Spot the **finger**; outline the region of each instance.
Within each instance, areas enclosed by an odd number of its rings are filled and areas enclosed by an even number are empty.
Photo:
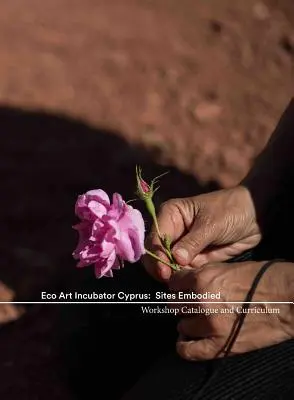
[[[191,264],[192,264],[194,268],[203,266],[205,264],[216,262],[221,262],[226,261],[232,257],[226,254],[226,250],[224,249],[218,249],[220,250],[203,251],[205,252],[199,254],[192,260]]]
[[[178,240],[183,234],[185,230],[185,226],[182,215],[180,212],[180,200],[170,200],[163,204],[160,208],[157,218],[158,225],[159,231],[162,236],[167,235],[170,239],[172,243]],[[150,245],[154,248],[158,247],[162,248],[161,241],[156,226],[153,224],[150,234],[147,239]]]
[[[146,254],[145,254],[142,260],[145,268],[150,275],[155,279],[162,282],[164,281],[168,281],[172,273],[171,268],[165,264],[164,264],[153,259],[150,255]],[[161,251],[157,251],[156,254],[159,257],[163,260],[167,262],[168,262],[168,259],[166,255]]]
[[[209,360],[218,357],[221,349],[222,348],[221,343],[214,338],[206,338],[195,341],[193,340],[191,341],[184,341],[179,339],[176,345],[177,353],[183,358],[189,361],[202,360]]]
[[[233,243],[231,244],[222,246],[212,247],[206,249],[195,257],[192,262],[193,267],[197,267],[207,263],[222,262],[226,261],[238,255],[247,250],[251,247],[246,245],[240,245],[237,243]]]
[[[159,211],[157,218],[159,230],[161,234],[168,235],[172,243],[178,240],[183,234],[185,230],[185,224],[181,210],[184,206],[182,204],[183,201],[180,199],[173,199],[162,204]],[[154,236],[154,244],[161,244],[155,225],[152,228],[152,233]]]
[[[192,261],[191,264],[192,265],[194,269],[195,268],[201,267],[211,261],[209,258],[209,253],[201,253],[197,255],[196,256]]]
[[[173,248],[172,252],[177,262],[181,265],[186,265],[191,264],[194,258],[200,253],[208,246],[212,243],[213,239],[213,230],[209,229],[205,224],[203,224],[200,219],[198,223],[191,228],[191,230],[178,241]]]
[[[182,318],[178,324],[177,329],[180,334],[193,339],[198,338],[206,338],[212,336],[216,334],[215,329],[211,323],[211,320],[204,314],[197,314],[197,316]],[[201,306],[196,305],[197,308]]]
[[[168,283],[169,284],[169,288],[173,291],[188,291],[195,290],[197,286],[197,275],[199,271],[203,268],[195,270],[189,266],[185,266],[187,267],[184,267],[180,270],[172,274]]]

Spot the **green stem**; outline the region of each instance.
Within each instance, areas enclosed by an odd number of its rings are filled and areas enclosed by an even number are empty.
[[[174,261],[170,248],[166,245],[165,241],[160,232],[157,217],[155,208],[154,203],[152,199],[152,196],[148,196],[144,198],[145,204],[148,211],[151,216],[157,233],[161,242],[164,251],[166,255],[169,259],[171,263],[169,263],[165,262],[147,250],[146,251],[149,255],[161,262],[167,265],[173,269],[178,271],[178,267]]]
[[[164,251],[167,256],[172,263],[174,262],[173,256],[172,255],[170,249],[168,249],[164,242],[164,240],[160,232],[158,223],[157,218],[155,207],[153,201],[151,197],[147,198],[145,200],[146,207],[153,220],[154,225],[157,233],[164,249]]]
[[[161,237],[161,236],[158,224],[155,207],[153,201],[151,197],[149,197],[145,199],[145,201],[146,207],[153,220],[157,233],[159,237],[160,239]]]
[[[171,264],[163,260],[147,249],[145,249],[146,254],[147,254],[155,259],[160,262],[168,266],[174,270],[174,271],[178,271],[178,267],[174,264]]]

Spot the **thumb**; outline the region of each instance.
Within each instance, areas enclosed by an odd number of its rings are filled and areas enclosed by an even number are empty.
[[[189,361],[204,360],[208,360],[213,359],[219,357],[221,347],[219,343],[213,338],[205,338],[198,340],[183,341],[181,337],[177,342],[176,346],[177,352],[181,357]]]
[[[207,231],[204,227],[198,226],[194,228],[178,241],[174,246],[172,250],[173,255],[178,263],[181,265],[186,265],[190,264],[195,257],[204,249],[211,244],[212,240],[211,233]]]

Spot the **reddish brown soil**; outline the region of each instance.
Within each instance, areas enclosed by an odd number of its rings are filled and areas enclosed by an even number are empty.
[[[173,196],[181,196],[236,183],[244,176],[256,155],[264,145],[293,92],[294,30],[294,5],[292,1],[170,0],[2,0],[0,6],[0,124],[3,141],[0,152],[1,177],[3,194],[1,200],[2,254],[0,279],[22,299],[39,299],[41,287],[50,290],[66,287],[69,280],[76,282],[77,277],[71,277],[73,265],[70,254],[75,242],[71,229],[73,205],[77,194],[92,187],[99,186],[132,196],[133,168],[136,163],[142,163],[149,178],[167,168],[172,172],[164,182],[157,201]],[[4,399],[72,399],[74,390],[65,377],[67,369],[60,360],[59,348],[52,338],[59,329],[59,308],[31,310],[14,324],[4,325],[0,334],[0,397]],[[2,323],[16,318],[24,311],[3,305],[0,314]],[[2,300],[10,299],[11,291],[2,287],[0,293]]]

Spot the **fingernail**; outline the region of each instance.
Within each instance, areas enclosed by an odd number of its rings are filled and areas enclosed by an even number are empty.
[[[180,249],[176,249],[174,253],[175,253],[175,255],[181,259],[184,263],[187,262],[188,262],[189,255],[187,250],[183,248],[178,248]]]
[[[164,279],[169,279],[170,275],[170,271],[169,268],[161,268],[160,270],[161,278]]]

